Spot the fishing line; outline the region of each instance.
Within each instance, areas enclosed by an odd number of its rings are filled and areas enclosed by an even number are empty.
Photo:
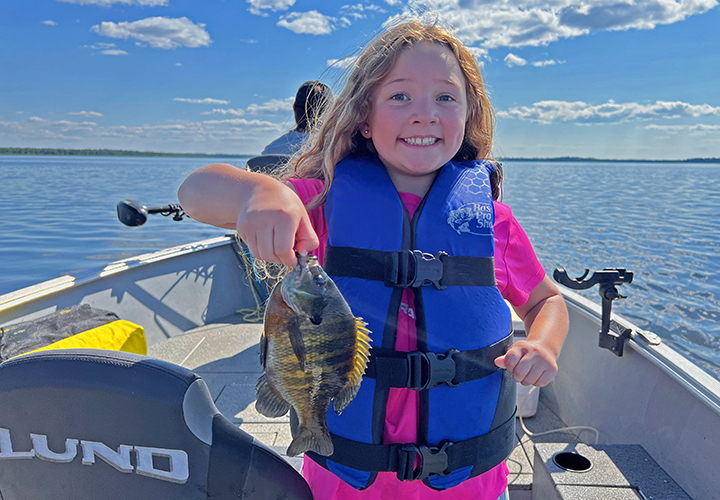
[[[256,306],[253,308],[245,308],[237,310],[236,313],[242,315],[243,321],[250,323],[257,323],[262,321],[264,317],[265,304],[268,298],[263,286],[262,281],[258,273],[255,265],[255,261],[245,242],[236,235],[236,238],[246,273],[250,280],[251,285],[250,287]],[[262,297],[261,301],[258,295]]]

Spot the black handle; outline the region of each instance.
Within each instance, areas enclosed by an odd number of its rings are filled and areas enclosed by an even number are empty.
[[[553,276],[556,281],[569,288],[574,289],[587,289],[597,284],[616,285],[620,285],[624,283],[631,283],[633,279],[633,272],[628,271],[624,268],[604,268],[603,270],[594,272],[589,279],[585,279],[588,275],[590,271],[586,269],[583,275],[577,278],[573,279],[569,277],[566,269],[555,269]]]
[[[118,218],[124,225],[131,226],[139,226],[144,224],[147,220],[147,216],[151,214],[160,214],[164,216],[173,215],[173,220],[182,220],[185,214],[180,204],[174,204],[158,207],[153,207],[149,208],[135,200],[123,200],[117,204],[117,214]]]
[[[554,280],[569,288],[578,290],[587,289],[598,283],[599,291],[602,301],[602,309],[601,326],[599,342],[600,347],[608,349],[618,356],[622,356],[623,352],[624,341],[630,337],[631,331],[617,324],[610,318],[613,301],[626,298],[618,292],[617,286],[627,283],[632,283],[634,273],[623,268],[604,268],[603,270],[594,272],[590,278],[586,279],[590,271],[586,269],[583,275],[574,279],[570,278],[565,269],[555,269],[553,274]]]

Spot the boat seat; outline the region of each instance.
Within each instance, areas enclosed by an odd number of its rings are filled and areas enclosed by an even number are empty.
[[[145,356],[115,351],[79,349],[33,353],[0,363],[0,496],[1,500],[152,499],[312,499],[309,487],[297,471],[277,454],[234,425],[218,411],[204,381],[193,372],[176,365]]]
[[[290,159],[290,155],[263,155],[251,158],[247,162],[247,167],[253,171],[267,173],[271,173],[276,169],[284,165]]]

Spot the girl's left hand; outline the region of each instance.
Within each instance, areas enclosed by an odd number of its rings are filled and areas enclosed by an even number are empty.
[[[512,374],[515,381],[526,386],[531,385],[542,387],[548,384],[553,378],[558,370],[557,364],[554,355],[538,341],[521,340],[514,343],[505,355],[495,359],[495,364],[499,367],[507,370]]]

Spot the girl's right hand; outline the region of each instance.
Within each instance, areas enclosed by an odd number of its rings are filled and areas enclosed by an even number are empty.
[[[291,187],[272,178],[267,178],[266,182],[259,182],[254,185],[237,218],[236,229],[240,238],[246,243],[253,256],[262,260],[281,263],[293,268],[297,263],[295,252],[304,255],[318,247],[319,240],[311,224],[306,210],[300,199]]]
[[[291,266],[297,265],[295,250],[302,255],[318,247],[319,242],[309,220],[306,209],[293,189],[275,178],[235,167],[231,165],[218,163],[199,168],[188,176],[178,190],[178,198],[185,212],[195,220],[227,229],[237,230],[239,237],[245,241],[254,257]]]

